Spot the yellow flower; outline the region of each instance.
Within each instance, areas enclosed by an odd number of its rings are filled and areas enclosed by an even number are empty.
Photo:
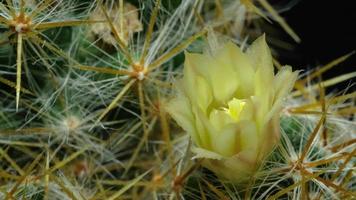
[[[285,66],[275,75],[270,51],[265,41],[265,36],[259,38],[243,53],[232,41],[226,44],[214,54],[203,53],[205,54],[186,53],[183,79],[178,84],[178,95],[168,103],[167,109],[170,114],[183,129],[190,134],[195,144],[193,151],[197,158],[203,158],[203,165],[214,172],[220,177],[235,182],[241,182],[250,176],[258,167],[261,162],[279,140],[279,117],[284,97],[289,93],[293,86],[298,74],[292,71],[291,67]]]

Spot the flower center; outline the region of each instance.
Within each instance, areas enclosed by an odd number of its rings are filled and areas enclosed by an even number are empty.
[[[240,115],[246,103],[242,100],[241,100],[234,98],[232,100],[228,102],[228,108],[224,108],[224,110],[233,120],[238,121],[240,119]]]
[[[226,107],[221,108],[217,109],[213,109],[211,113],[209,115],[209,119],[211,123],[216,129],[217,130],[222,130],[226,125],[230,124],[234,124],[240,121],[241,120],[241,116],[246,114],[241,113],[245,108],[246,102],[247,101],[234,98],[228,102]]]

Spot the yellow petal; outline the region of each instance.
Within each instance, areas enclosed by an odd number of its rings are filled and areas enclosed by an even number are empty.
[[[223,54],[225,54],[225,56],[218,56],[223,59],[228,60],[233,67],[234,71],[236,72],[234,79],[238,80],[238,90],[235,91],[235,97],[240,99],[244,99],[249,97],[249,96],[253,95],[254,83],[254,75],[255,73],[250,61],[248,58],[241,50],[237,45],[231,42],[229,42],[225,45]],[[231,79],[227,79],[224,81],[229,82],[230,80]]]
[[[194,126],[194,120],[195,122],[194,116],[191,110],[191,107],[188,101],[185,97],[179,96],[170,101],[165,107],[167,112],[172,116],[179,126],[183,128],[183,130],[184,130],[190,134],[193,140],[197,145],[201,145],[202,143],[200,138],[196,131],[195,127]]]
[[[258,68],[265,68],[266,72],[268,72],[268,73],[264,75],[268,75],[270,79],[272,79],[274,74],[273,73],[273,61],[272,57],[271,52],[265,39],[265,35],[262,35],[253,42],[249,47],[246,52],[246,56],[247,55],[255,70],[256,72]]]
[[[232,123],[234,123],[234,121],[230,114],[228,112],[221,110],[217,110],[215,109],[211,111],[209,118],[211,123],[215,128],[218,131],[224,128],[227,124]],[[218,135],[217,137],[219,137]]]
[[[238,151],[237,139],[239,135],[238,126],[233,124],[225,126],[218,134],[218,137],[214,138],[212,142],[212,147],[215,152],[223,156],[228,157],[235,155]]]
[[[257,166],[254,159],[253,161],[251,158],[251,153],[247,152],[248,151],[243,151],[238,154],[228,158],[224,157],[219,159],[204,159],[203,164],[204,166],[213,171],[214,171],[219,178],[226,180],[231,181],[234,183],[239,183],[247,181],[253,173]]]
[[[271,53],[267,44],[265,40],[265,36],[263,35],[254,41],[247,51],[247,55],[248,55],[256,70],[255,81],[255,96],[259,96],[261,99],[261,103],[263,104],[261,108],[264,109],[268,109],[271,105],[273,98],[273,85],[274,71]]]
[[[199,136],[201,143],[200,147],[210,150],[211,150],[211,143],[214,138],[217,137],[217,132],[215,128],[216,127],[213,127],[208,118],[202,110],[198,108],[193,107],[192,109],[194,114],[194,119],[196,120],[192,123],[195,123],[196,131]]]
[[[186,59],[185,68],[194,68],[198,74],[203,76],[207,80],[211,86],[213,92],[214,98],[218,103],[223,103],[230,99],[236,90],[238,82],[236,78],[236,73],[232,67],[234,67],[228,62],[223,62],[224,58],[228,59],[229,53],[228,55],[223,47],[222,53],[218,55],[220,57],[186,53]]]
[[[274,71],[271,53],[265,40],[265,36],[263,35],[254,41],[252,45],[248,49],[246,53],[255,70],[254,83],[254,95],[252,99],[253,101],[257,124],[262,127],[264,121],[264,117],[269,111],[272,106],[274,95],[273,81],[274,77]]]
[[[183,92],[187,95],[190,100],[192,104],[197,105],[206,113],[207,109],[211,103],[213,99],[212,92],[210,86],[205,79],[196,72],[193,67],[185,67],[184,72],[184,76],[183,81],[184,87]]]
[[[205,158],[209,159],[220,160],[224,158],[223,156],[215,152],[211,151],[210,151],[206,149],[195,147],[193,147],[192,150],[192,152],[196,154],[194,157],[195,158]]]
[[[254,114],[255,116],[255,111],[254,107],[253,102],[251,99],[251,98],[247,99],[244,99],[245,104],[244,105],[242,110],[241,111],[239,120],[241,121],[246,120],[253,120]]]
[[[282,106],[282,102],[289,92],[291,91],[298,76],[298,71],[293,72],[291,67],[289,66],[284,66],[286,67],[282,67],[275,77],[273,84],[273,87],[275,91],[273,102],[273,106],[270,110],[270,111],[266,117],[266,120],[269,120],[274,114],[280,110]]]
[[[239,140],[240,150],[243,151],[247,150],[251,152],[256,152],[259,146],[261,137],[260,134],[259,134],[255,123],[251,121],[241,121],[239,122],[240,130],[240,135]]]
[[[291,91],[298,76],[298,71],[293,72],[291,67],[289,66],[283,66],[277,74],[274,80],[273,87],[275,90],[275,102],[279,100],[281,100]]]

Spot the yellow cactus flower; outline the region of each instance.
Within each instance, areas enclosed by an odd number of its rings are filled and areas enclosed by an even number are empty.
[[[203,158],[203,166],[214,172],[221,178],[236,182],[241,182],[250,176],[258,167],[261,162],[271,151],[273,147],[279,140],[279,119],[284,97],[290,92],[297,78],[298,72],[292,72],[291,67],[285,66],[275,75],[270,51],[265,41],[265,37],[261,36],[244,52],[230,41],[215,53],[205,54],[186,53],[183,79],[178,84],[178,95],[168,103],[167,110],[175,120],[191,137],[195,144],[193,151],[197,158]]]

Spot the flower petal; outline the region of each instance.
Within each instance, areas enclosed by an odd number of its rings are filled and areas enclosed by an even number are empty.
[[[239,144],[241,151],[243,151],[247,150],[250,152],[256,152],[259,146],[261,137],[258,133],[258,131],[255,123],[251,121],[240,121],[239,123],[240,133],[239,140]]]
[[[195,121],[192,122],[195,123],[196,131],[198,133],[200,140],[201,138],[201,143],[200,147],[210,150],[212,149],[212,140],[217,137],[217,132],[215,128],[216,127],[213,127],[208,118],[202,110],[198,108],[192,108],[194,115]]]
[[[271,97],[274,94],[271,94],[271,90],[273,90],[273,85],[272,85],[274,77],[274,71],[271,53],[267,44],[265,40],[265,36],[263,35],[254,41],[247,51],[247,55],[248,55],[256,70],[255,85],[255,95],[258,96],[263,97],[264,101],[268,101],[267,105],[270,103]]]
[[[207,80],[211,86],[213,93],[215,101],[219,103],[224,103],[231,98],[235,91],[236,91],[238,82],[236,78],[236,74],[230,63],[221,61],[225,59],[216,59],[215,55],[214,57],[203,55],[186,53],[186,59],[185,68],[193,68],[198,74],[203,76]],[[228,58],[225,49],[222,49],[222,56]]]
[[[212,147],[214,151],[223,156],[228,157],[235,155],[238,151],[237,139],[239,135],[238,126],[234,124],[231,124],[226,126],[219,132],[217,137],[213,139],[212,143]]]
[[[260,68],[265,68],[267,73],[266,76],[268,75],[270,77],[268,78],[273,78],[273,60],[271,54],[271,52],[267,44],[265,39],[265,35],[262,35],[253,42],[249,47],[246,52],[246,56],[247,55],[255,70],[256,71]]]
[[[218,110],[214,109],[215,110],[212,110],[209,116],[209,119],[211,123],[216,129],[218,131],[224,128],[227,124],[234,123],[234,121],[231,117],[227,112],[222,110]]]
[[[282,106],[282,102],[289,92],[291,91],[298,76],[298,71],[293,72],[291,67],[289,66],[284,66],[286,67],[282,67],[275,77],[273,84],[273,87],[275,91],[275,93],[273,101],[273,106],[268,114],[265,120],[269,120],[274,114],[280,110]]]
[[[256,109],[258,125],[263,126],[266,120],[264,119],[267,114],[272,106],[273,102],[274,94],[273,82],[274,76],[274,71],[271,53],[265,40],[265,36],[263,35],[254,41],[247,51],[247,55],[248,55],[256,70],[254,86],[254,101]]]
[[[195,70],[200,68],[198,67],[200,66],[196,67],[193,65],[186,65],[184,69],[183,86],[184,84],[183,90],[184,92],[188,97],[193,104],[197,105],[206,113],[207,109],[212,101],[213,99],[212,92],[210,86],[206,80],[200,75],[199,74],[199,70]]]
[[[192,152],[196,154],[193,159],[198,158],[204,158],[211,159],[220,160],[224,158],[223,156],[215,152],[204,149],[203,148],[193,147],[192,150]]]
[[[292,89],[296,80],[297,80],[298,74],[299,72],[297,71],[293,72],[291,67],[289,66],[283,66],[277,74],[274,80],[273,87],[274,89],[275,87],[275,97],[274,101],[282,100]]]
[[[183,130],[184,130],[190,134],[193,140],[197,145],[201,145],[202,143],[193,123],[194,121],[194,116],[191,110],[191,107],[188,100],[184,97],[182,96],[178,96],[170,101],[166,106],[166,110],[175,120],[179,126],[183,128]]]
[[[255,73],[252,65],[249,59],[248,58],[241,50],[237,45],[231,42],[229,42],[225,45],[224,50],[226,50],[222,52],[223,55],[220,60],[225,60],[225,62],[229,62],[229,64],[233,66],[234,71],[236,72],[236,76],[232,78],[238,80],[238,90],[235,91],[235,97],[239,99],[243,99],[247,98],[252,95],[253,95],[254,81],[254,73]],[[227,79],[224,81],[228,82],[232,79]]]

